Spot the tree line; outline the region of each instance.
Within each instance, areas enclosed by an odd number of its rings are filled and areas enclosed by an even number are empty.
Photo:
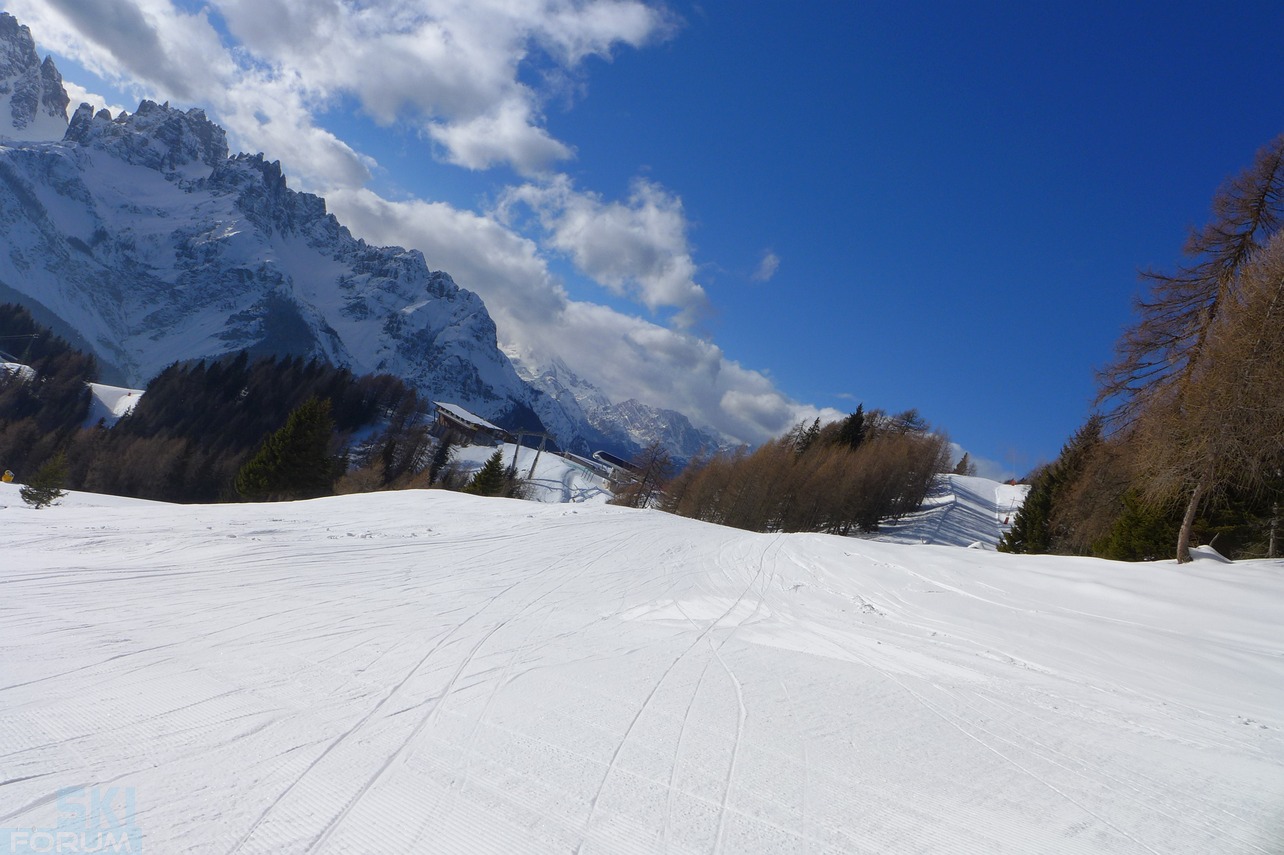
[[[361,376],[317,360],[268,356],[251,360],[247,353],[171,365],[150,381],[133,410],[114,425],[86,425],[96,362],[40,326],[19,305],[0,305],[0,340],[21,344],[20,360],[34,369],[34,379],[11,373],[0,374],[0,466],[16,470],[27,483],[48,462],[61,487],[164,501],[196,503],[307,498],[337,493],[437,486],[485,495],[521,496],[525,487],[497,453],[478,472],[468,474],[453,463],[451,442],[431,437],[427,403],[397,378],[386,375]],[[861,408],[840,422],[799,424],[786,435],[751,452],[744,450],[697,459],[674,479],[669,454],[658,443],[639,455],[635,472],[621,474],[613,485],[619,504],[661,508],[686,516],[759,531],[876,531],[880,521],[917,510],[937,474],[949,466],[949,440],[912,410],[893,415]]]
[[[97,366],[93,357],[80,352],[36,322],[27,310],[14,304],[0,305],[0,349],[8,353],[17,363],[29,366],[35,374],[29,378],[15,371],[0,371],[0,467],[20,473],[32,473],[69,443],[88,416],[91,395],[86,384],[97,378]]]
[[[1189,562],[1192,543],[1211,543],[1231,557],[1278,556],[1279,508],[1284,498],[1284,211],[1284,138],[1283,134],[1258,152],[1250,167],[1224,184],[1214,196],[1209,223],[1191,234],[1184,248],[1185,261],[1172,272],[1143,272],[1147,293],[1135,302],[1135,319],[1117,342],[1115,357],[1099,374],[1098,409],[1065,445],[1056,461],[1033,474],[1031,491],[1001,547],[1012,552],[1062,552],[1126,559],[1171,558]]]
[[[0,469],[14,470],[24,485],[24,501],[38,507],[55,500],[63,488],[180,503],[301,499],[341,493],[436,486],[487,495],[521,496],[525,485],[498,455],[472,475],[454,464],[450,438],[432,438],[428,403],[399,379],[389,375],[360,375],[315,359],[267,356],[252,359],[244,353],[171,365],[151,380],[131,412],[110,426],[103,422],[86,425],[92,401],[88,384],[97,380],[96,362],[36,322],[24,307],[8,304],[0,306],[0,347],[34,373],[0,370]]]
[[[892,416],[880,410],[865,412],[862,406],[843,420],[822,426],[818,420],[799,424],[787,434],[752,451],[744,449],[695,460],[665,487],[658,506],[679,515],[754,531],[819,532],[847,535],[855,531],[874,532],[882,521],[919,509],[938,473],[949,470],[950,444],[945,433],[934,430],[914,409]]]

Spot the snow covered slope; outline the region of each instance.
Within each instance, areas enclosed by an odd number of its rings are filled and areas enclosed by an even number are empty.
[[[1276,853],[1284,829],[1284,562],[1133,565],[800,535],[757,535],[638,510],[479,499],[445,492],[387,493],[272,505],[23,508],[6,486],[0,509],[0,828],[42,829],[71,818],[60,788],[83,787],[71,810],[112,794],[149,853],[784,853]]]
[[[584,466],[568,460],[547,450],[537,456],[537,449],[530,447],[519,447],[509,442],[499,446],[506,465],[511,465],[516,458],[518,476],[527,481],[527,499],[544,503],[588,503],[603,504],[613,497],[607,482]],[[484,464],[497,448],[484,446],[455,447],[451,458],[462,475],[469,477]]]
[[[5,372],[9,374],[15,374],[28,379],[34,379],[35,373],[31,367],[24,364],[12,362],[0,362],[0,372]]]
[[[144,390],[94,383],[90,383],[91,398],[89,415],[86,419],[86,426],[93,426],[101,424],[107,427],[114,426],[119,420],[132,411],[144,394]]]
[[[944,474],[939,476],[921,510],[898,521],[884,524],[874,539],[894,543],[933,544],[960,546],[979,546],[992,549],[1011,526],[1012,519],[1029,492],[1029,485],[1012,485],[979,477]]]

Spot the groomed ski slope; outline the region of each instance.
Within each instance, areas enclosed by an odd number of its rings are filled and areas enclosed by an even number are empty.
[[[32,511],[4,484],[0,527],[0,828],[52,828],[60,787],[132,788],[144,852],[157,853],[1041,853],[1280,853],[1284,833],[1284,562],[1134,565],[806,535],[757,535],[643,511],[596,505],[552,505],[433,492],[387,493],[272,505],[174,506],[75,496],[64,506]]]
[[[968,546],[993,549],[1010,528],[1016,513],[1024,501],[1030,486],[1022,484],[1011,485],[980,477],[945,474],[939,476],[921,509],[897,521],[885,523],[872,539],[890,543]]]

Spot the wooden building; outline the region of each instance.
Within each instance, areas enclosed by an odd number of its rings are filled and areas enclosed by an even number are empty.
[[[508,439],[508,432],[484,419],[455,404],[436,402],[436,415],[432,435],[438,439],[449,437],[450,442],[462,445],[482,445],[495,446]]]

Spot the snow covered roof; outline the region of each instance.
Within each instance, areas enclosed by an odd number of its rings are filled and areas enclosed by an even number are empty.
[[[438,410],[443,411],[460,421],[473,427],[489,430],[502,434],[507,431],[455,404],[436,402]]]

